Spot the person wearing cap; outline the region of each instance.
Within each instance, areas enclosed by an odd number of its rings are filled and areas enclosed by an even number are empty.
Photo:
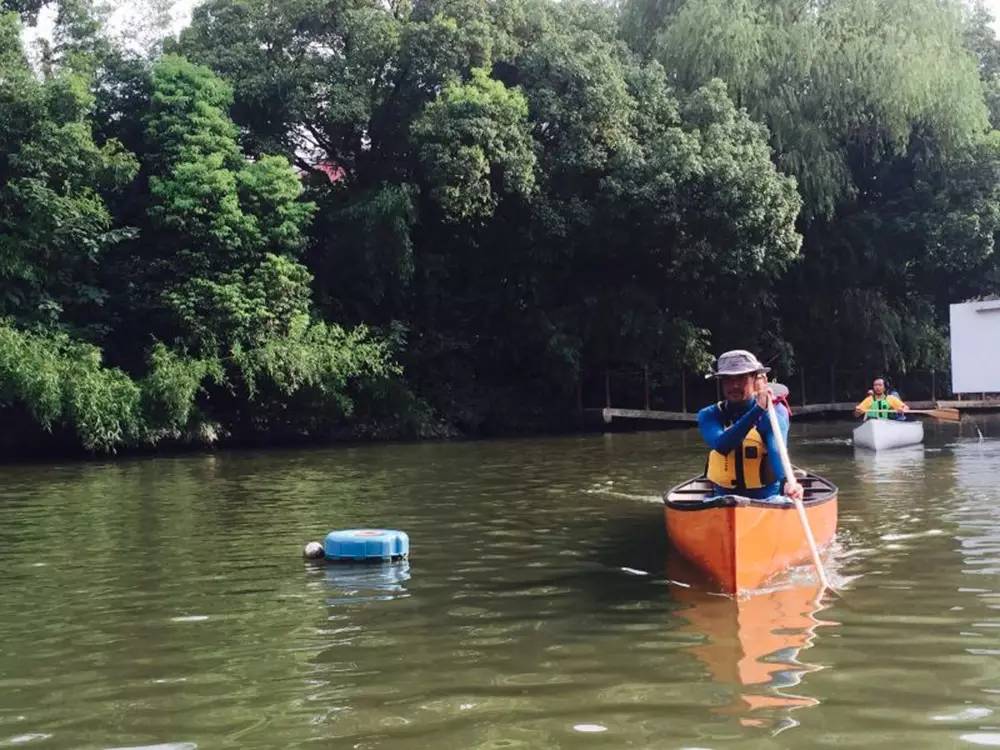
[[[854,413],[857,418],[864,415],[866,419],[887,419],[893,417],[898,413],[905,413],[910,407],[901,400],[897,395],[887,394],[884,378],[879,377],[874,379],[871,390],[863,401],[856,405]]]
[[[761,499],[781,494],[794,498],[802,499],[802,487],[794,477],[785,477],[777,442],[766,413],[773,400],[773,395],[768,387],[766,373],[770,371],[748,350],[732,350],[719,356],[716,368],[707,377],[718,377],[725,399],[704,408],[698,414],[699,429],[710,450],[705,475],[714,484],[717,495],[735,494],[755,499]],[[777,405],[775,410],[782,436],[787,439],[788,416],[783,406]]]

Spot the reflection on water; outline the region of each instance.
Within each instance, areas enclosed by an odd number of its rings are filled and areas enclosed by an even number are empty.
[[[982,440],[976,439],[964,439],[949,446],[954,457],[953,474],[957,486],[961,491],[975,495],[982,499],[983,493],[990,493],[995,490],[1000,479],[1000,438],[987,438]]]
[[[950,446],[954,455],[953,474],[958,497],[957,503],[948,515],[949,520],[958,525],[957,537],[967,573],[979,576],[1000,574],[1000,504],[996,499],[1000,466],[1000,439],[993,438],[981,440],[965,439]],[[1000,608],[1000,596],[993,594],[993,599]]]
[[[683,748],[897,748],[933,750],[991,744],[1000,730],[1000,418],[926,425],[926,448],[853,455],[850,422],[792,422],[792,459],[837,483],[842,493],[833,578],[841,592],[816,603],[812,572],[803,567],[772,588],[741,600],[722,598],[675,572],[666,548],[660,492],[704,469],[705,452],[696,429],[631,434],[217,454],[114,462],[0,467],[0,745],[64,750],[122,748],[349,748],[380,750],[558,748],[672,750]],[[301,544],[330,528],[397,527],[410,533],[416,565],[303,565]]]
[[[816,616],[829,606],[820,595],[820,586],[808,575],[785,574],[773,586],[740,598],[712,593],[701,575],[681,560],[673,557],[668,561],[667,570],[672,582],[671,597],[683,606],[676,614],[686,623],[678,630],[696,636],[697,642],[687,649],[706,667],[712,681],[735,688],[733,698],[727,705],[714,707],[715,714],[737,716],[742,726],[766,728],[774,735],[799,723],[790,716],[792,710],[819,705],[817,698],[793,693],[805,675],[822,667],[803,661],[802,652],[814,646],[818,628],[838,624],[820,619]]]
[[[858,468],[859,478],[863,481],[878,484],[909,482],[923,477],[925,469],[925,446],[921,444],[888,450],[876,451],[855,447],[853,451],[854,462]]]
[[[322,570],[325,583],[330,592],[326,602],[331,606],[341,606],[347,604],[374,601],[384,601],[406,597],[407,593],[405,583],[410,579],[410,565],[408,560],[389,563],[323,563],[309,566]]]

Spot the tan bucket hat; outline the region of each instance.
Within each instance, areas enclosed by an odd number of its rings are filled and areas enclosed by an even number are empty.
[[[706,375],[706,379],[716,377],[770,372],[771,368],[762,364],[755,355],[746,350],[730,350],[718,356],[716,367]]]

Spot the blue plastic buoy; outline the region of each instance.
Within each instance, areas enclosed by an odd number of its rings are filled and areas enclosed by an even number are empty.
[[[352,529],[329,532],[324,542],[324,552],[326,560],[335,561],[389,561],[408,557],[409,547],[408,535],[403,531],[380,529]]]

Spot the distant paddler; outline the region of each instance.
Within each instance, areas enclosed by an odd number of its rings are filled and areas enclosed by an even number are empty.
[[[897,414],[903,414],[911,409],[898,396],[886,393],[885,378],[878,377],[873,380],[872,388],[867,397],[855,407],[854,413],[855,417],[865,416],[866,419],[884,419],[895,418]]]
[[[699,429],[705,442],[710,449],[705,475],[714,486],[716,496],[737,495],[753,499],[762,499],[783,494],[793,499],[801,499],[804,491],[793,475],[786,477],[777,440],[767,415],[768,408],[773,402],[773,394],[768,386],[766,373],[771,371],[747,350],[731,350],[719,356],[716,367],[707,377],[718,377],[725,400],[704,407],[698,414]],[[782,439],[786,442],[789,423],[788,414],[783,406],[777,405],[775,410]]]

